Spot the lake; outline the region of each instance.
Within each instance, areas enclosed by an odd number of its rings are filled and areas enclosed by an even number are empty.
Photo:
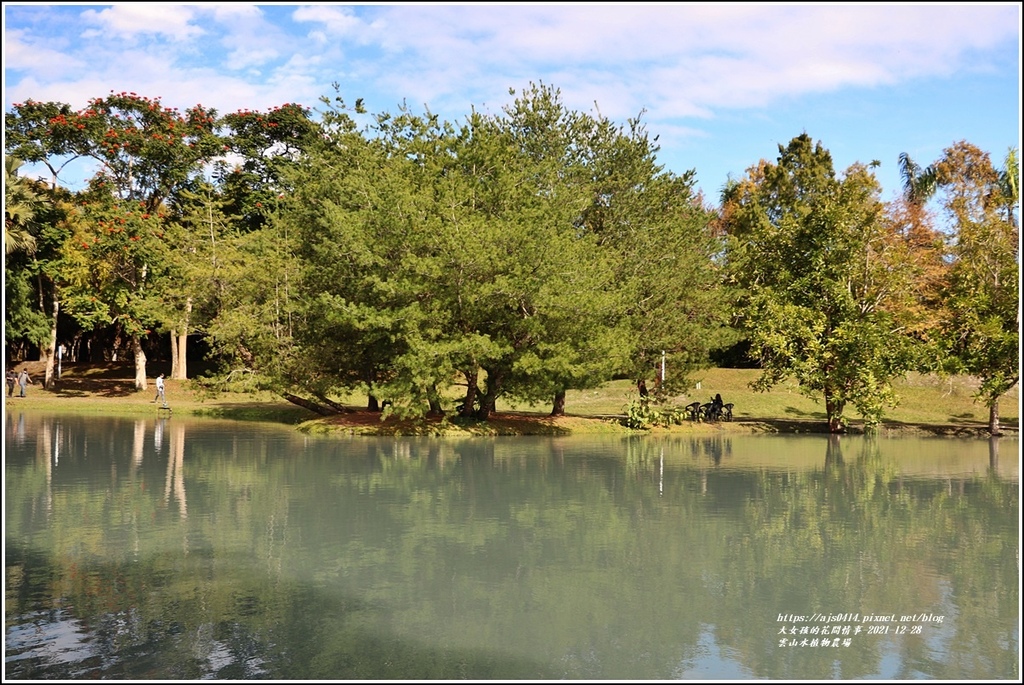
[[[1019,438],[973,439],[798,435],[637,436],[465,438],[307,437],[290,426],[187,418],[117,418],[14,411],[5,413],[5,679],[331,679],[665,680],[670,679],[1001,679],[1020,680]]]

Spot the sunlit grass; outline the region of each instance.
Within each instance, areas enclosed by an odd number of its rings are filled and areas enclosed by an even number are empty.
[[[710,368],[690,375],[693,387],[689,392],[667,399],[670,406],[682,407],[693,401],[708,402],[716,393],[734,405],[734,422],[761,422],[824,423],[825,415],[822,400],[806,396],[793,380],[784,381],[767,392],[756,392],[749,386],[758,376],[758,370]],[[7,409],[20,407],[94,414],[143,415],[156,412],[152,388],[135,392],[129,368],[88,367],[70,369],[56,390],[43,390],[39,384],[30,386],[28,398],[7,398]],[[978,381],[968,377],[941,378],[933,375],[910,374],[894,385],[900,403],[886,412],[883,423],[892,426],[901,425],[983,428],[988,422],[988,409],[974,399]],[[286,401],[279,394],[265,388],[247,392],[210,392],[189,381],[167,380],[167,396],[175,414],[297,423],[314,418],[312,413]],[[638,398],[637,386],[630,380],[615,380],[593,389],[568,391],[566,401],[567,421],[573,417],[623,417],[630,402]],[[1000,400],[1000,421],[1005,429],[1019,428],[1019,388],[1015,388]],[[551,412],[551,403],[532,404],[498,400],[497,412],[518,412],[545,417]],[[356,393],[332,399],[352,409],[366,409],[367,395]],[[445,395],[450,405],[465,389],[454,384]],[[863,418],[850,406],[845,413],[852,426]],[[470,428],[481,435],[500,429],[498,424]],[[536,426],[532,430],[562,431],[566,426]],[[577,424],[572,432],[583,429]]]
[[[701,385],[686,394],[670,398],[669,403],[682,406],[694,401],[708,402],[716,394],[721,394],[724,402],[734,403],[734,419],[739,420],[825,420],[824,402],[804,395],[795,381],[789,379],[766,392],[756,392],[749,386],[759,375],[758,370],[712,368],[693,374],[691,379]],[[959,376],[943,379],[932,375],[911,374],[894,384],[899,404],[885,413],[885,421],[913,424],[951,424],[988,423],[988,408],[973,398],[978,383],[971,378]],[[609,382],[597,389],[567,392],[566,413],[580,415],[607,415],[622,414],[630,401],[639,397],[635,385],[628,380]],[[1019,388],[1015,387],[1000,400],[1000,421],[1008,426],[1019,425]],[[550,412],[550,405],[515,405],[516,410]],[[850,420],[858,421],[863,419],[851,406],[846,412]],[[499,409],[512,406],[499,404]]]

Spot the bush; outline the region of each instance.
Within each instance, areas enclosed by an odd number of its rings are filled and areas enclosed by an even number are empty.
[[[626,418],[622,421],[626,427],[637,430],[647,430],[655,426],[664,427],[682,424],[686,416],[685,409],[673,406],[652,410],[648,398],[632,399],[625,409]]]

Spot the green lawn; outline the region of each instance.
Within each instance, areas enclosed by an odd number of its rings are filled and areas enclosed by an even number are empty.
[[[758,370],[714,368],[693,375],[693,380],[700,380],[700,388],[670,400],[680,407],[697,400],[706,402],[719,392],[725,401],[734,403],[734,418],[740,420],[825,420],[824,404],[802,394],[794,381],[788,381],[767,392],[754,392],[748,385],[758,377]],[[988,408],[972,399],[977,383],[966,376],[947,379],[917,374],[911,374],[895,386],[900,403],[885,414],[884,421],[911,424],[943,424],[956,425],[988,422]],[[623,380],[610,382],[595,390],[568,392],[566,402],[566,413],[579,415],[603,415],[622,414],[630,400],[639,397],[633,382]],[[1007,429],[1019,425],[1019,388],[1015,388],[1000,401],[1000,421]],[[498,410],[549,411],[551,406],[512,405],[499,402]],[[863,418],[851,408],[847,412],[848,419],[855,423]]]
[[[680,408],[693,401],[707,402],[717,393],[734,405],[734,421],[771,423],[779,430],[806,430],[809,424],[822,424],[825,420],[823,404],[803,395],[791,380],[763,393],[752,391],[748,385],[758,377],[757,370],[713,368],[694,374],[691,380],[700,382],[700,387],[668,401]],[[154,411],[152,381],[147,392],[134,391],[132,368],[123,364],[99,365],[68,365],[58,387],[47,391],[36,385],[30,386],[27,399],[7,399],[8,410],[14,407],[105,413],[150,414]],[[957,434],[961,428],[981,433],[988,423],[988,409],[973,400],[977,382],[967,377],[940,378],[932,375],[911,374],[895,385],[900,403],[884,415],[886,426],[934,426],[943,434]],[[293,423],[309,420],[311,414],[270,391],[218,393],[200,392],[192,381],[167,381],[167,397],[176,412],[240,418],[275,420]],[[566,414],[577,417],[599,417],[624,416],[628,404],[639,397],[635,385],[628,380],[612,381],[592,390],[567,392]],[[1000,400],[1000,423],[1008,431],[1019,430],[1019,388],[1015,388]],[[497,410],[535,413],[540,418],[550,413],[550,404],[516,404],[499,400]],[[367,396],[355,394],[333,399],[351,407],[366,408]],[[851,427],[858,427],[862,418],[850,407],[846,415]],[[447,396],[456,399],[465,389],[453,385]],[[30,371],[40,380],[43,370],[37,361]]]

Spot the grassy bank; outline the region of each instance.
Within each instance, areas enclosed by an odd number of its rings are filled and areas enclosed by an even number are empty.
[[[568,392],[565,417],[549,417],[550,406],[520,405],[499,402],[496,415],[488,422],[454,419],[411,422],[392,418],[382,422],[380,414],[363,411],[365,395],[336,398],[353,411],[325,418],[297,406],[270,392],[227,392],[209,396],[188,381],[167,380],[167,397],[174,416],[194,416],[278,422],[295,425],[308,432],[374,435],[552,435],[603,432],[627,432],[620,422],[630,401],[637,398],[636,388],[629,381],[613,381],[593,390]],[[700,388],[671,399],[671,403],[681,407],[693,400],[708,401],[716,392],[735,405],[733,422],[708,425],[691,423],[653,430],[703,432],[712,431],[817,432],[825,430],[824,405],[801,394],[794,382],[785,383],[766,393],[753,392],[748,384],[758,376],[756,370],[710,369],[693,377],[700,382]],[[36,384],[28,386],[27,398],[6,398],[7,409],[150,416],[158,412],[152,380],[147,391],[135,391],[131,366],[121,364],[65,364],[55,389],[42,389],[42,364],[33,361],[14,368],[27,367]],[[901,404],[887,413],[881,432],[917,432],[936,435],[987,436],[988,410],[972,398],[978,383],[967,376],[948,379],[912,374],[896,385]],[[1000,417],[1005,432],[1015,434],[1019,431],[1019,391],[1016,387],[1000,401]],[[850,432],[862,432],[864,423],[858,414],[849,412]],[[167,370],[156,367],[149,370],[155,374]]]

